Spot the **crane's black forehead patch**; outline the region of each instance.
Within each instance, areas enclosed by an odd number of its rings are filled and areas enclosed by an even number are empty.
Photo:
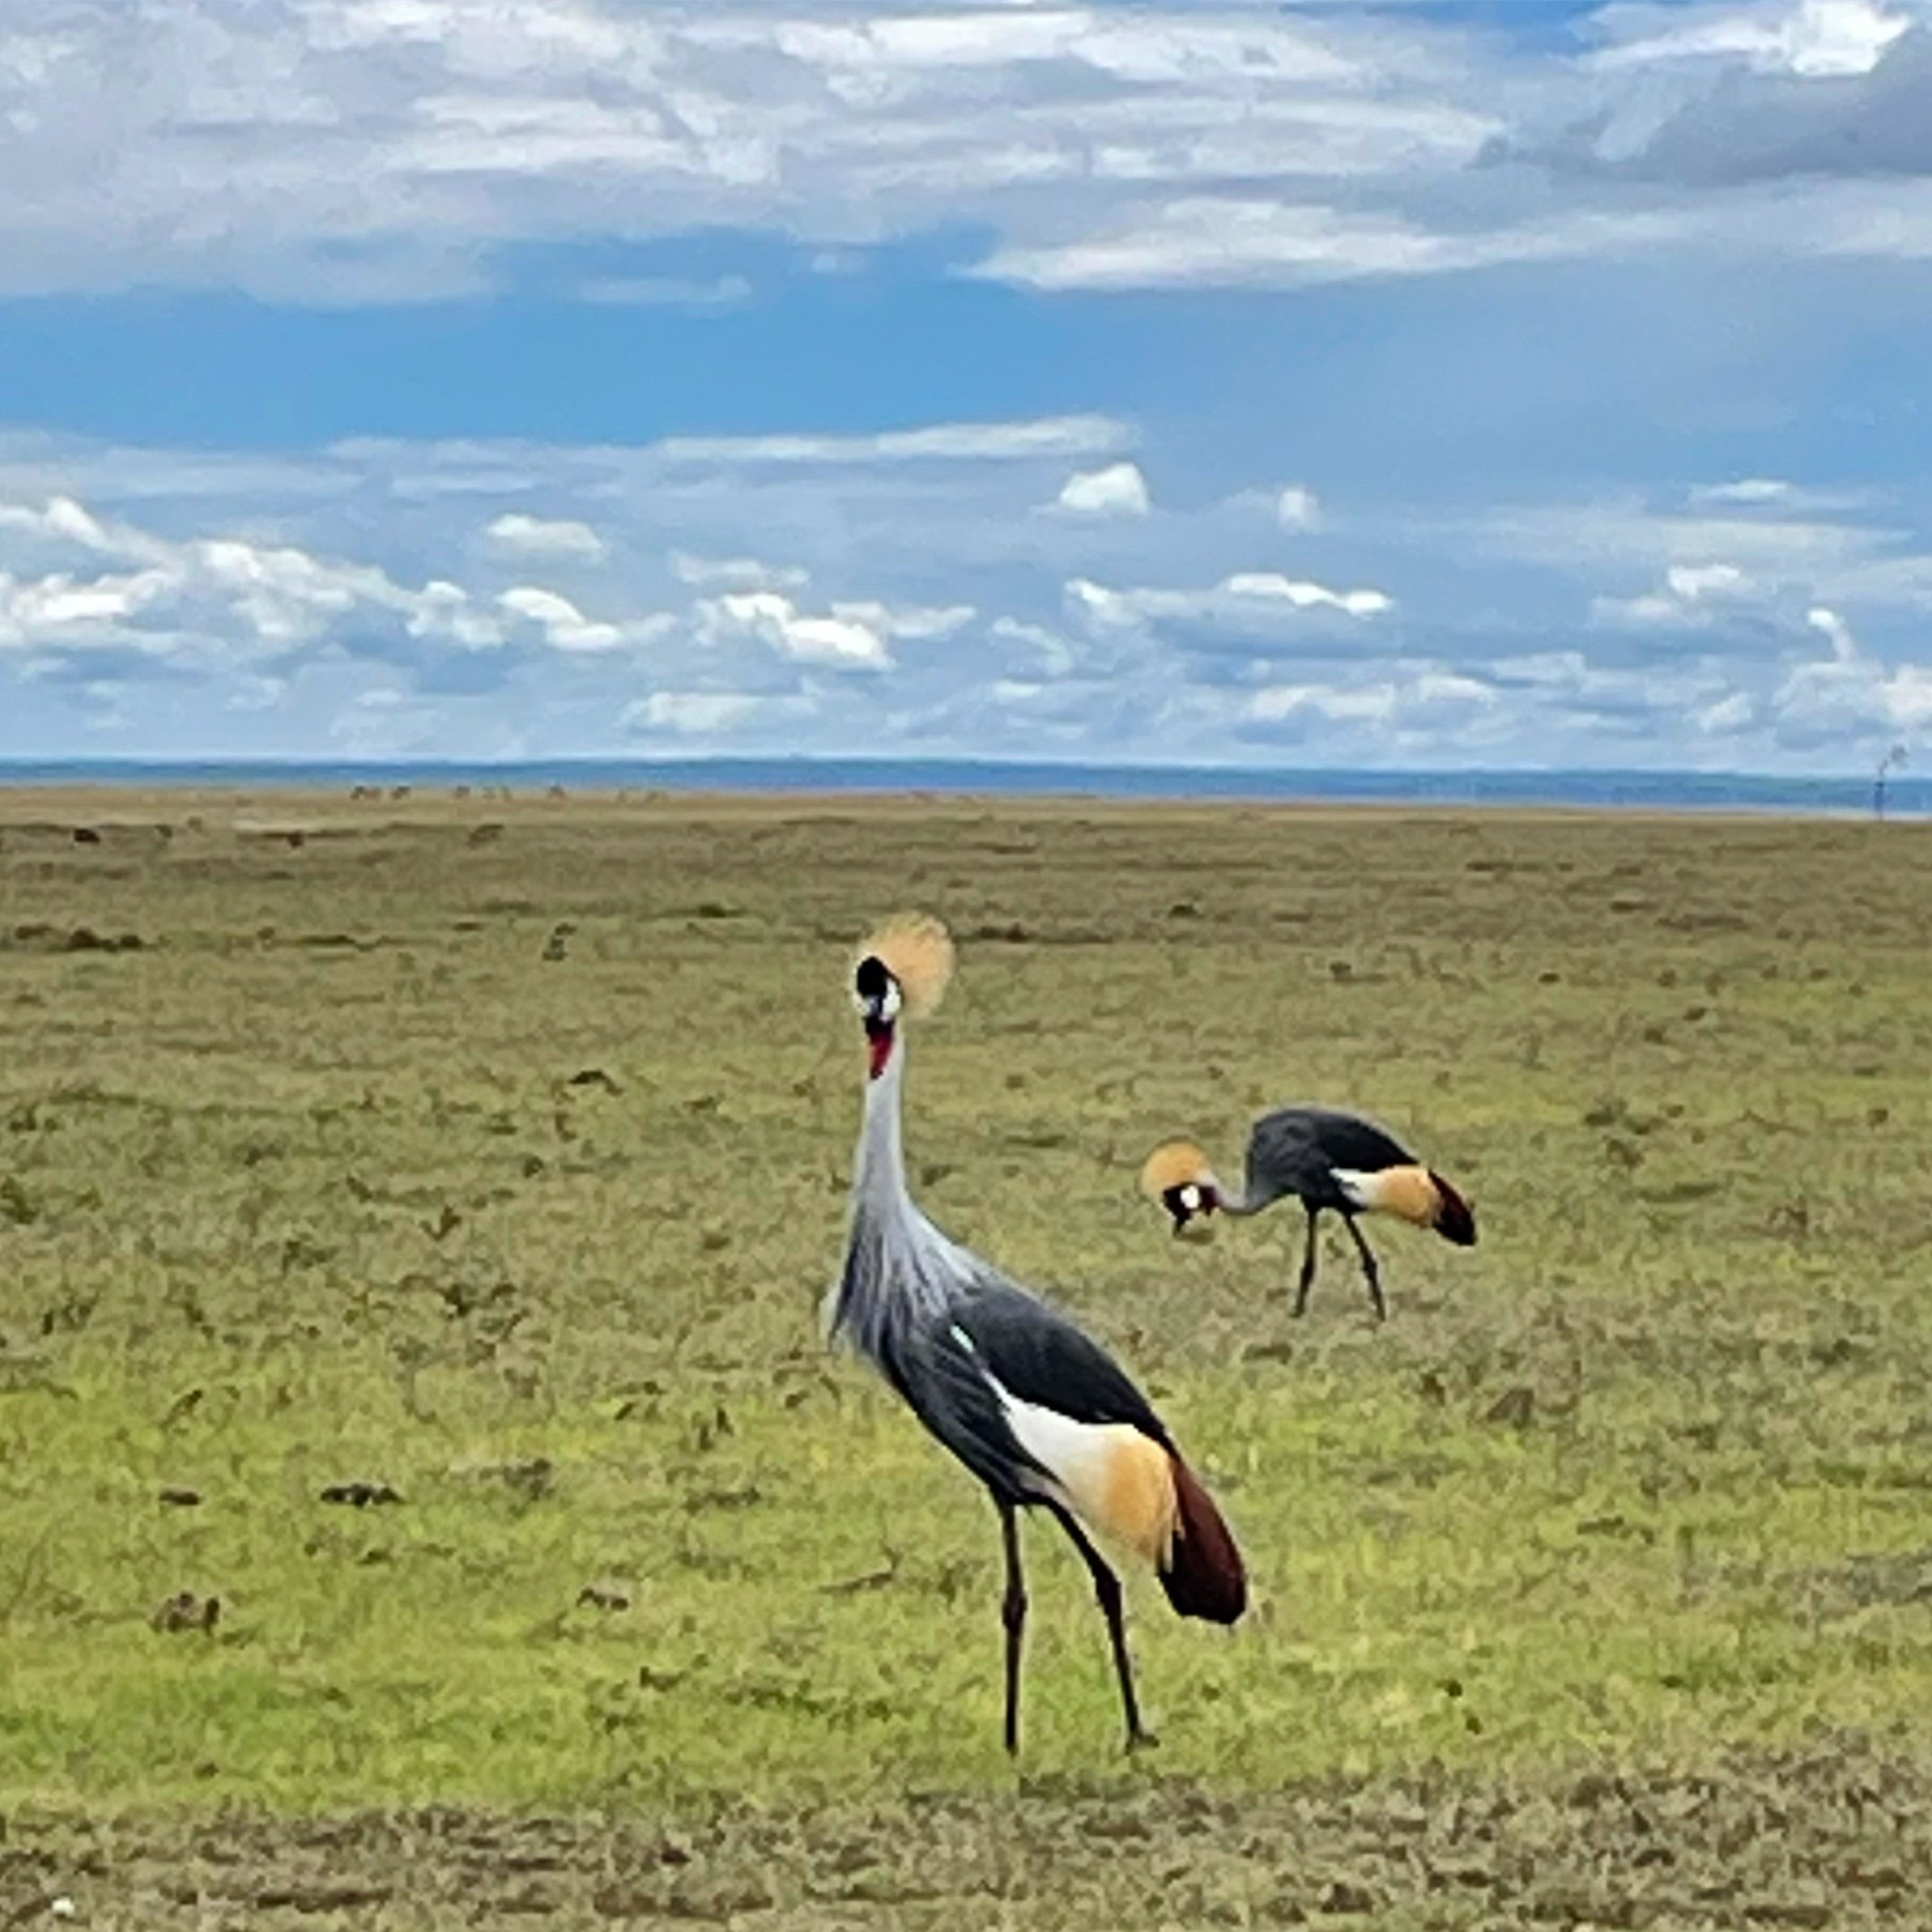
[[[868,955],[858,962],[854,974],[855,990],[863,999],[882,999],[892,981],[892,975],[882,961],[875,955]]]

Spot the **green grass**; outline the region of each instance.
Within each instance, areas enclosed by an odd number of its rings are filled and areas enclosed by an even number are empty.
[[[1137,1372],[1222,1497],[1250,1557],[1255,1609],[1232,1635],[1175,1620],[1146,1578],[1131,1582],[1132,1636],[1160,1753],[1123,1764],[1101,1633],[1080,1572],[1044,1524],[1032,1526],[1027,1772],[1249,1794],[1337,1775],[1494,1781],[1793,1750],[1854,1735],[1911,1755],[1932,1726],[1932,1313],[1926,1299],[1932,1112],[1932,832],[1900,825],[967,805],[11,797],[0,813],[0,1801],[98,1813],[247,1801],[295,1814],[435,1799],[500,1807],[699,1803],[723,1792],[797,1806],[1012,1787],[999,1738],[998,1534],[984,1497],[854,1365],[823,1355],[817,1305],[837,1265],[863,1064],[843,979],[850,940],[902,903],[942,913],[961,941],[956,994],[910,1043],[908,1139],[914,1183],[935,1219],[1074,1311]],[[1331,1238],[1309,1319],[1287,1316],[1301,1222],[1293,1207],[1185,1245],[1134,1191],[1146,1148],[1187,1130],[1232,1170],[1255,1111],[1296,1097],[1354,1104],[1381,1118],[1473,1196],[1484,1238],[1466,1254],[1400,1227],[1378,1231],[1394,1320],[1374,1328],[1346,1247]],[[157,1632],[150,1614],[179,1590],[221,1599],[214,1631]],[[346,1480],[388,1482],[402,1500],[356,1510],[319,1497]],[[141,947],[70,950],[77,928]]]

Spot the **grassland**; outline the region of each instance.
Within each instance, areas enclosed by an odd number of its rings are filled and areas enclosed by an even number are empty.
[[[943,802],[34,795],[0,794],[0,1916],[71,1893],[96,1924],[598,1923],[683,1915],[777,1928],[897,1924],[1852,1924],[1932,1909],[1932,828],[1889,825]],[[1132,1633],[1160,1752],[1123,1761],[1102,1639],[1080,1571],[1043,1527],[1029,1537],[1036,1623],[1020,1771],[998,1748],[998,1534],[974,1485],[817,1331],[838,1254],[862,1064],[842,976],[850,942],[873,915],[909,902],[943,913],[962,943],[955,995],[911,1043],[908,1138],[914,1185],[941,1224],[1056,1296],[1132,1364],[1223,1498],[1250,1554],[1256,1607],[1232,1635],[1182,1623],[1136,1578]],[[1466,1254],[1401,1228],[1380,1238],[1394,1319],[1375,1327],[1346,1244],[1331,1236],[1310,1317],[1288,1317],[1301,1222],[1292,1209],[1183,1245],[1133,1188],[1146,1147],[1185,1130],[1234,1169],[1253,1112],[1298,1096],[1357,1104],[1407,1137],[1476,1200],[1484,1239]]]

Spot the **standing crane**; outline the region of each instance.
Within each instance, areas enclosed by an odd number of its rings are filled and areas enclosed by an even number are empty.
[[[1359,1215],[1379,1212],[1432,1230],[1456,1245],[1474,1245],[1477,1232],[1471,1205],[1442,1175],[1421,1164],[1382,1128],[1356,1114],[1319,1107],[1295,1104],[1256,1119],[1250,1135],[1244,1193],[1230,1197],[1198,1146],[1182,1140],[1165,1143],[1149,1157],[1141,1174],[1142,1189],[1169,1212],[1177,1237],[1196,1216],[1251,1215],[1288,1195],[1301,1200],[1306,1215],[1306,1238],[1293,1314],[1303,1316],[1317,1269],[1317,1220],[1324,1210],[1340,1214],[1360,1255],[1375,1316],[1385,1321],[1387,1311],[1376,1258],[1356,1222]]]
[[[1055,1519],[1084,1561],[1107,1628],[1130,1751],[1156,1741],[1142,1723],[1124,1634],[1121,1583],[1088,1530],[1120,1545],[1151,1565],[1178,1613],[1228,1625],[1240,1618],[1247,1601],[1244,1562],[1229,1528],[1146,1398],[1101,1348],[1064,1316],[938,1230],[910,1198],[902,1154],[903,1022],[935,1009],[952,971],[953,948],[943,925],[920,914],[892,920],[860,947],[852,983],[868,1049],[868,1081],[853,1187],[850,1230],[843,1274],[825,1305],[829,1332],[870,1361],[932,1434],[985,1485],[999,1516],[1005,1562],[1005,1748],[1018,1751],[1021,1647],[1028,1602],[1021,1560],[1019,1512],[1037,1507]]]

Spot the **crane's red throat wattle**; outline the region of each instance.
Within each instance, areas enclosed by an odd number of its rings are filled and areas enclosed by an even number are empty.
[[[869,1078],[876,1079],[884,1072],[894,1047],[894,1029],[889,1025],[867,1028],[869,1059]]]

